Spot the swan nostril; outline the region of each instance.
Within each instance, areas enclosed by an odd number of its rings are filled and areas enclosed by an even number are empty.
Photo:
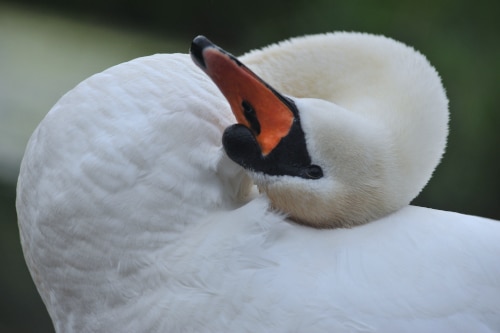
[[[259,135],[261,131],[260,123],[259,122],[255,110],[251,104],[247,101],[245,99],[242,103],[243,113],[251,128],[255,133],[257,135]]]

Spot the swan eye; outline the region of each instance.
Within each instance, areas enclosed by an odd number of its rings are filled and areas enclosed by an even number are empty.
[[[260,134],[261,131],[260,124],[257,117],[256,113],[252,105],[248,102],[244,100],[242,103],[242,107],[243,109],[244,115],[249,124],[251,128],[255,133],[256,135]]]
[[[313,179],[318,179],[322,177],[323,177],[323,173],[322,168],[316,165],[309,165],[305,170],[305,174],[306,178]]]

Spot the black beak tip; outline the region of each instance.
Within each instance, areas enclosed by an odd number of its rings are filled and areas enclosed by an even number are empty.
[[[191,57],[196,64],[200,67],[202,68],[206,68],[206,66],[203,55],[203,50],[208,47],[216,47],[213,43],[204,36],[200,35],[196,37],[192,41],[191,45],[190,50]]]

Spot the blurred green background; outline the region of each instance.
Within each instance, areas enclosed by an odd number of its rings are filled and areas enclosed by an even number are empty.
[[[137,57],[154,53],[187,52],[191,39],[198,34],[204,34],[220,45],[236,54],[296,35],[340,30],[368,32],[387,35],[413,46],[425,54],[441,75],[450,100],[451,128],[447,153],[429,185],[413,203],[419,205],[500,219],[500,109],[500,21],[498,17],[500,2],[482,0],[470,1],[445,0],[404,2],[400,1],[371,1],[297,0],[279,1],[259,0],[239,2],[226,0],[180,1],[175,3],[155,0],[128,1],[106,0],[45,0],[43,5],[34,0],[0,1],[0,332],[53,332],[52,326],[25,266],[20,246],[14,205],[16,176],[25,144],[36,125],[55,102],[67,91],[83,79],[112,65]]]

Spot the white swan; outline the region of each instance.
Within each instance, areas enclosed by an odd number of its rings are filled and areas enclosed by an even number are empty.
[[[297,38],[239,58],[287,98],[263,82],[238,61],[202,37],[193,40],[192,58],[222,89],[241,125],[235,125],[229,105],[211,80],[193,64],[187,55],[154,55],[113,67],[82,82],[55,105],[30,139],[19,175],[17,205],[22,244],[28,266],[58,332],[500,332],[500,224],[496,221],[407,205],[427,182],[444,149],[447,130],[447,101],[438,76],[424,57],[407,46],[384,37],[352,33],[338,33]],[[316,229],[292,222],[283,212],[295,221],[320,227],[364,225],[348,229]],[[251,183],[256,182],[265,194],[259,195]],[[222,135],[227,156],[221,147]]]

